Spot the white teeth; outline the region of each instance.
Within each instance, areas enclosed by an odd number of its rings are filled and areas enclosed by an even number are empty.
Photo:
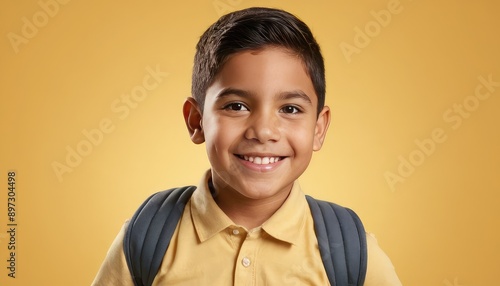
[[[272,164],[277,162],[280,160],[279,157],[259,157],[243,156],[243,159],[252,163],[261,165]]]

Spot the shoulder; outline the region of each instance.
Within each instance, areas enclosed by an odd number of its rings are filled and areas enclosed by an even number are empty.
[[[115,285],[132,286],[134,285],[130,274],[124,254],[123,247],[123,241],[125,234],[126,228],[128,227],[129,221],[126,221],[119,232],[108,251],[105,259],[102,264],[96,277],[92,284],[93,286],[108,285]]]
[[[368,255],[368,264],[365,285],[370,286],[380,285],[397,286],[402,285],[397,275],[394,267],[390,259],[380,247],[376,238],[372,233],[367,233],[366,235]]]

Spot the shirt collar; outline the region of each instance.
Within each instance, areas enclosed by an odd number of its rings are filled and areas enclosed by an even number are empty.
[[[262,226],[263,230],[270,235],[275,238],[292,244],[296,244],[299,238],[298,234],[303,232],[307,216],[308,207],[305,196],[300,187],[299,183],[296,181],[293,185],[291,192],[283,204]]]
[[[306,221],[308,208],[304,193],[302,192],[298,182],[295,182],[289,195],[281,207],[262,225],[262,229],[268,234],[276,239],[295,245],[299,237],[297,234],[302,232]],[[205,173],[190,201],[191,213],[195,229],[201,242],[203,242],[229,227],[236,225],[232,221],[218,206],[213,198],[208,186],[208,181],[211,175],[210,170]]]
[[[193,194],[190,202],[191,206],[191,213],[195,229],[201,242],[205,241],[221,231],[234,224],[230,218],[220,209],[213,198],[208,186],[208,180],[211,175],[211,170],[207,171]]]

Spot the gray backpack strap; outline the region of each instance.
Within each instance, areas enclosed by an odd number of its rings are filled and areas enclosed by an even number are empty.
[[[366,233],[359,217],[350,209],[329,202],[317,200],[309,196],[306,196],[312,214],[321,257],[329,280],[332,286],[363,285],[365,280],[367,265],[367,254]]]
[[[136,212],[130,221],[124,239],[124,251],[128,266],[136,286],[151,286],[158,271],[171,239],[185,207],[196,187],[192,186],[187,187],[172,189],[154,194],[145,201]]]

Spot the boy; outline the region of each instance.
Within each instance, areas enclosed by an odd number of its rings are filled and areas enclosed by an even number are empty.
[[[309,164],[313,152],[321,149],[330,121],[330,109],[324,105],[325,91],[324,64],[320,49],[308,27],[293,15],[281,10],[265,8],[250,8],[223,16],[204,33],[197,45],[192,80],[192,97],[187,99],[183,108],[184,119],[192,141],[197,144],[205,143],[211,168],[205,175],[187,203],[154,279],[153,285],[330,285],[318,247],[313,218],[305,197],[296,181]],[[134,285],[123,250],[126,224],[113,243],[93,285]],[[367,235],[368,266],[364,285],[401,285],[390,261],[377,245],[373,237]]]

